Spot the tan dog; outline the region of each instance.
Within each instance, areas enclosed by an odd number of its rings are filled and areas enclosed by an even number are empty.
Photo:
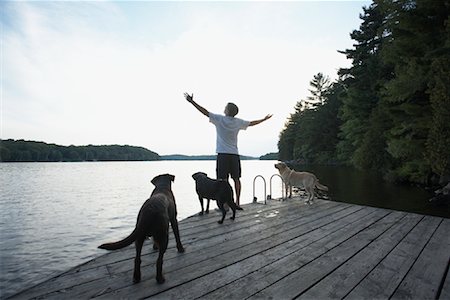
[[[290,193],[289,197],[292,197],[292,186],[299,187],[303,187],[306,191],[308,195],[307,201],[310,205],[314,198],[314,188],[316,187],[321,190],[328,191],[328,187],[325,186],[319,183],[319,181],[314,174],[307,172],[298,172],[291,169],[284,163],[278,163],[274,165],[279,171],[280,175],[285,183],[286,194],[286,198],[288,193],[288,188],[290,189]]]

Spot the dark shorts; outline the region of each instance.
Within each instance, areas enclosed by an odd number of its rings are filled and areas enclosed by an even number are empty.
[[[237,179],[241,177],[241,171],[240,156],[236,154],[232,154],[218,153],[216,161],[216,171],[217,179],[227,179],[230,174],[232,179]]]

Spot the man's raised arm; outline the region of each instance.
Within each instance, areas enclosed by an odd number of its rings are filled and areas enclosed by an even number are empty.
[[[269,114],[267,115],[262,119],[257,120],[253,121],[252,120],[249,124],[249,126],[253,126],[261,123],[271,118],[272,116],[272,114]]]
[[[189,93],[184,93],[184,95],[187,101],[190,103],[199,111],[204,115],[207,117],[209,117],[209,113],[208,110],[207,110],[198,104],[193,100],[193,94],[191,95],[187,94]]]

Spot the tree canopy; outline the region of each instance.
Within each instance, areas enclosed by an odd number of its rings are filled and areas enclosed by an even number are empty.
[[[355,41],[354,48],[340,51],[353,61],[351,67],[339,69],[339,80],[330,84],[316,84],[324,76],[319,72],[311,82],[311,96],[298,102],[280,135],[279,146],[280,159],[316,163],[338,162],[364,169],[381,171],[390,181],[411,182],[429,184],[431,180],[448,180],[450,176],[450,32],[449,12],[450,6],[449,1],[421,0],[375,0],[369,7],[365,7],[360,17],[362,21],[360,28],[349,35]],[[324,99],[313,107],[303,104],[319,95]]]

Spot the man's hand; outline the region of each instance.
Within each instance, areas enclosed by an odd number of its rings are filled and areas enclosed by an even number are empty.
[[[187,94],[189,93],[184,93],[184,96],[188,102],[192,102],[193,100],[193,92],[192,95]]]
[[[271,114],[269,114],[264,117],[264,121],[269,119],[274,115]]]
[[[189,103],[190,103],[199,111],[204,115],[208,117],[209,117],[209,112],[204,108],[198,104],[193,100],[193,92],[192,95],[190,95],[187,93],[184,93],[184,96]]]

